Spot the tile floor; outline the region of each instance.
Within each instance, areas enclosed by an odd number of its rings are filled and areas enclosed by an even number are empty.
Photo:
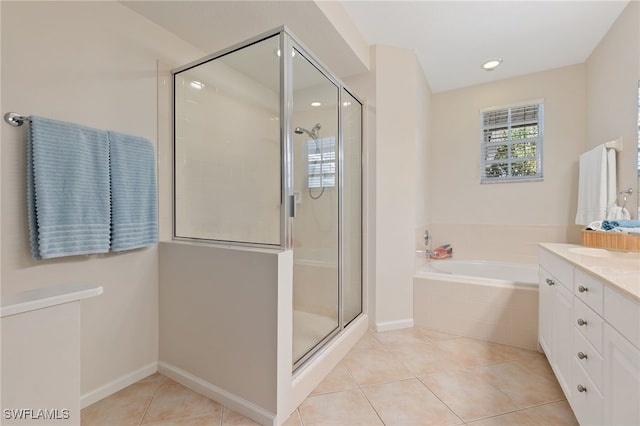
[[[441,333],[421,328],[384,332],[368,332],[339,364],[286,421],[285,426],[366,425],[449,425],[469,424],[475,426],[518,425],[578,425],[544,356],[536,352]],[[156,373],[82,410],[82,426],[100,425],[107,426],[143,425],[182,426],[256,425],[251,420]]]

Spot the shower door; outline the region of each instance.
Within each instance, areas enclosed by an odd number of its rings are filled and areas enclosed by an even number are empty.
[[[339,123],[338,114],[339,88],[299,51],[294,49],[292,61],[292,78],[293,112],[291,123],[293,130],[292,148],[293,152],[293,180],[294,210],[292,244],[294,252],[293,309],[293,352],[294,368],[310,357],[315,349],[340,330],[339,305],[339,171],[338,163]]]
[[[290,34],[283,29],[273,33],[266,33],[174,71],[174,239],[293,251],[293,370],[297,369],[362,313],[362,104]]]

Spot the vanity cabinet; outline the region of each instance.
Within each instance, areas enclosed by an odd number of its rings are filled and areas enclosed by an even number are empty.
[[[573,268],[546,252],[541,252],[540,257],[539,280],[539,342],[547,357],[565,394],[570,394],[569,380],[571,368],[571,360],[568,356],[572,339],[573,294],[569,286],[573,286]]]
[[[640,350],[634,346],[611,326],[605,323],[604,334],[604,378],[603,391],[606,397],[603,409],[603,425],[640,425]]]
[[[578,420],[581,425],[640,425],[640,295],[634,297],[616,289],[615,284],[587,272],[589,265],[582,266],[576,259],[570,261],[555,253],[544,248],[540,250],[539,285],[539,342]],[[636,273],[632,266],[630,272],[640,279],[640,262]]]

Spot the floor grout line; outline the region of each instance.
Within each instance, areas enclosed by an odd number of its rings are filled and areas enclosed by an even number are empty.
[[[425,383],[418,377],[415,378],[427,389],[427,390],[433,394],[435,398],[436,398],[445,406],[460,420],[461,424],[466,424],[466,423],[459,414],[436,394],[433,390],[429,388],[429,386]]]
[[[145,418],[152,403],[157,393],[162,385],[166,380],[166,377],[161,375],[160,373],[155,373],[162,377],[162,380],[159,380],[159,382],[156,387],[142,415],[138,424],[140,426],[144,425],[143,424],[144,418]]]

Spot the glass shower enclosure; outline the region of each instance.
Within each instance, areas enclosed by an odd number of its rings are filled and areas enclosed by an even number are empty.
[[[301,366],[320,348],[347,327],[362,311],[362,103],[299,42],[283,27],[174,71],[174,239],[264,249],[293,250],[293,371]]]

